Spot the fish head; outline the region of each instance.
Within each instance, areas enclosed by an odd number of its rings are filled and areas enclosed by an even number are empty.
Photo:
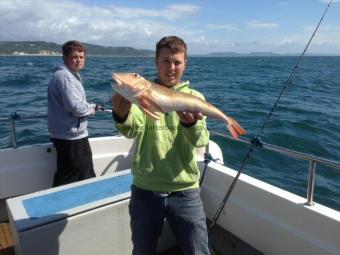
[[[114,82],[112,85],[114,90],[118,93],[126,97],[135,96],[150,86],[150,82],[143,78],[143,77],[136,73],[112,73],[112,78]]]

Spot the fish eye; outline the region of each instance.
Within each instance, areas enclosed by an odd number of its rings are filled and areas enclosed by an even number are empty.
[[[134,77],[139,78],[140,78],[140,75],[136,73],[134,73]]]

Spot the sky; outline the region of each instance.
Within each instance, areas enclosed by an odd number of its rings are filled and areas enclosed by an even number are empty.
[[[282,54],[294,54],[302,52],[328,4],[328,0],[213,0],[206,1],[200,0],[137,0],[133,1],[127,0],[118,1],[100,0],[93,1],[89,0],[0,0],[0,41],[44,41],[62,44],[68,40],[78,40],[83,42],[105,46],[120,47],[129,47],[154,50],[156,42],[164,36],[176,35],[184,39],[188,46],[189,54],[204,54],[214,52],[236,52],[240,53],[261,52],[270,52]],[[340,55],[340,0],[334,0],[309,48],[308,53]]]

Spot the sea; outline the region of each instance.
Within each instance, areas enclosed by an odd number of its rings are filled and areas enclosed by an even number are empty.
[[[260,138],[263,142],[334,161],[340,162],[340,57],[315,57],[309,56],[303,58],[291,82],[284,91]],[[191,87],[203,93],[208,101],[239,122],[247,131],[246,138],[252,139],[257,135],[297,62],[298,57],[189,57],[187,68],[183,78],[190,81]],[[29,56],[0,56],[0,149],[11,148],[11,126],[8,120],[14,114],[24,119],[15,121],[17,145],[22,146],[49,142],[46,119],[47,103],[47,86],[52,74],[52,69],[55,64],[61,61],[61,57]],[[112,109],[109,101],[112,95],[111,78],[112,72],[136,72],[148,79],[154,79],[157,73],[153,58],[123,57],[94,57],[88,56],[86,62],[86,66],[81,73],[88,101],[99,104],[105,109]],[[309,162],[290,158],[256,146],[242,173],[244,173],[306,198]],[[340,211],[340,170],[317,164],[314,194],[314,201]],[[211,139],[222,147],[225,165],[238,171],[251,145],[212,134]],[[89,129],[90,137],[109,136],[117,134],[110,112],[103,111],[89,118]],[[220,121],[208,119],[208,129],[229,135],[225,125]]]

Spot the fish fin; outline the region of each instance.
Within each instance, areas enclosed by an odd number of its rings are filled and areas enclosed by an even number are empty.
[[[159,115],[161,114],[159,113],[164,113],[160,106],[153,100],[150,98],[148,94],[144,94],[139,97],[139,104],[144,113],[152,118],[156,120],[158,120],[160,119]]]
[[[159,112],[164,113],[164,112],[160,106],[154,101],[156,100],[152,100],[152,97],[148,94],[144,94],[140,96],[139,101],[140,99],[140,104],[145,108],[147,108],[152,111],[157,112]]]
[[[238,139],[239,136],[242,135],[246,134],[246,132],[240,125],[237,121],[230,117],[228,117],[227,126],[229,131],[234,139]]]
[[[146,115],[155,120],[159,120],[160,118],[159,113],[150,111],[146,108],[141,107],[141,109]]]

